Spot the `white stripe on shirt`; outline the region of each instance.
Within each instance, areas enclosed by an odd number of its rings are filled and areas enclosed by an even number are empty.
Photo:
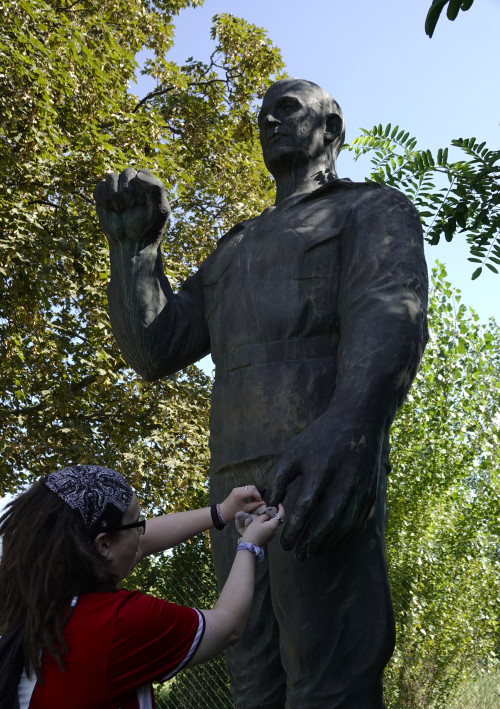
[[[205,619],[202,613],[196,609],[194,609],[198,615],[199,623],[197,632],[190,648],[184,659],[179,664],[176,668],[158,681],[161,682],[165,682],[170,679],[182,669],[189,661],[198,647],[203,635],[205,628]]]

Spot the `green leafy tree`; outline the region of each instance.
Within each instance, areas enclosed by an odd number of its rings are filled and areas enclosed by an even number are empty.
[[[386,674],[387,705],[401,709],[434,709],[448,707],[465,679],[476,678],[498,666],[500,601],[499,535],[500,483],[500,330],[493,320],[487,328],[480,325],[476,314],[468,311],[446,278],[444,267],[435,268],[429,309],[430,337],[419,373],[408,397],[397,417],[392,430],[392,472],[389,477],[387,546],[389,568],[397,625],[397,647]]]
[[[262,164],[254,127],[255,101],[282,70],[281,58],[262,30],[226,14],[213,20],[214,53],[206,64],[190,57],[182,67],[169,62],[176,12],[197,0],[69,2],[18,1],[0,3],[3,21],[0,30],[0,165],[0,360],[0,492],[14,491],[45,472],[68,463],[98,461],[127,473],[149,512],[184,508],[206,502],[208,378],[196,368],[153,384],[142,383],[125,365],[112,338],[106,310],[107,248],[96,221],[91,192],[103,173],[128,166],[147,167],[166,180],[174,209],[165,247],[166,269],[175,285],[191,272],[229,225],[258,211],[270,198],[271,182]],[[397,654],[389,672],[388,692],[403,706],[425,706],[448,692],[465,667],[492,665],[495,623],[493,517],[498,501],[498,438],[492,422],[497,421],[498,329],[482,332],[476,322],[449,304],[449,285],[436,286],[432,313],[435,332],[417,383],[393,430],[394,464],[390,495],[389,553],[400,635]],[[212,604],[215,591],[206,535],[202,535],[167,559],[146,560],[130,582],[184,603],[196,603],[190,588],[180,591],[178,578],[189,574],[198,604]],[[499,156],[474,145],[469,174],[461,181],[491,186]],[[131,90],[138,50],[151,50],[144,72],[155,78],[158,88],[140,99]],[[425,195],[431,170],[417,174],[416,202]],[[193,690],[188,679],[176,688],[172,706],[183,706],[179,697]],[[430,202],[437,221],[451,202],[443,192],[441,202]],[[470,206],[471,195],[454,194],[459,176],[448,193]],[[496,220],[497,194],[493,188],[488,203]],[[407,137],[400,136],[398,153],[404,162]],[[474,635],[475,619],[481,618],[482,636]],[[411,168],[401,173],[412,185]],[[475,579],[471,589],[461,581]],[[222,686],[220,702],[228,701]]]
[[[485,266],[496,274],[500,263],[500,150],[490,150],[484,142],[479,143],[475,138],[452,140],[452,148],[463,155],[462,159],[450,161],[448,148],[439,149],[435,155],[429,150],[417,150],[417,140],[398,126],[375,126],[370,130],[362,129],[362,134],[347,148],[355,153],[355,159],[368,154],[371,162],[371,179],[400,189],[410,197],[418,210],[424,226],[426,240],[431,244],[438,244],[442,235],[448,242],[459,235],[464,235],[470,247],[470,261],[479,264],[471,278],[477,278]]]
[[[451,152],[448,147],[433,153],[427,149],[417,149],[417,140],[404,130],[390,124],[384,127],[380,124],[370,130],[362,129],[362,134],[347,148],[354,151],[356,159],[370,153],[372,166],[370,179],[401,189],[412,199],[420,213],[425,229],[425,237],[430,244],[437,244],[443,235],[448,242],[458,234],[464,234],[470,246],[470,261],[479,264],[472,276],[473,280],[481,274],[484,266],[497,274],[500,260],[500,150],[491,149],[474,137],[451,140]],[[475,0],[433,0],[426,17],[425,30],[428,35],[432,36],[442,11],[447,6],[447,18],[454,21],[461,10],[468,11]],[[448,158],[450,152],[461,157],[453,161]]]
[[[455,20],[460,10],[465,11],[469,10],[475,0],[434,0],[426,16],[425,27],[426,34],[431,38],[442,11],[447,4],[447,16],[449,20]]]
[[[18,0],[1,3],[3,21],[0,30],[0,111],[0,163],[3,171],[0,187],[0,430],[0,493],[14,490],[49,470],[76,461],[99,461],[126,472],[150,508],[181,507],[205,494],[209,379],[194,366],[182,375],[145,385],[126,367],[115,344],[108,321],[105,289],[109,274],[107,247],[95,215],[91,191],[105,172],[130,166],[150,168],[167,182],[174,212],[166,241],[166,267],[174,284],[184,278],[205,256],[228,225],[258,210],[267,200],[271,184],[262,163],[253,126],[255,102],[282,69],[281,57],[261,29],[226,14],[213,18],[214,53],[207,64],[191,58],[181,67],[168,60],[174,30],[173,17],[183,6],[200,4],[195,0],[171,0],[116,2]],[[146,48],[150,57],[143,71],[156,79],[157,89],[139,100],[132,91],[137,51]]]

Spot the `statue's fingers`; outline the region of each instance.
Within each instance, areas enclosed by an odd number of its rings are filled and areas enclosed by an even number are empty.
[[[265,492],[265,501],[270,506],[277,506],[285,497],[289,483],[293,481],[300,473],[300,467],[297,460],[290,462],[284,457],[278,461],[275,469],[271,472],[270,481]]]
[[[107,208],[113,211],[118,212],[123,211],[124,205],[123,195],[120,193],[119,174],[113,172],[106,175],[107,194],[109,195],[107,204]]]
[[[126,168],[120,173],[118,182],[119,184],[119,189],[122,190],[128,188],[130,182],[136,177],[137,173],[135,169],[129,167]]]
[[[361,514],[357,513],[354,503],[351,503],[346,511],[345,517],[341,524],[333,526],[329,532],[322,538],[314,542],[304,549],[304,553],[303,557],[298,556],[298,558],[304,558],[315,555],[325,554],[333,550],[338,550],[343,548],[355,538],[364,532],[368,519],[374,512],[374,506],[368,508]],[[298,546],[299,554],[303,551],[299,542]]]
[[[347,486],[331,485],[322,492],[316,509],[313,515],[305,526],[296,544],[295,552],[298,559],[304,559],[314,555],[322,554],[340,548],[350,541],[354,536],[363,532],[368,518],[373,511],[374,499],[369,490],[361,494],[358,489]],[[347,481],[355,478],[356,470],[351,471],[344,468],[342,472],[342,479]]]
[[[295,554],[298,559],[302,560],[319,553],[321,549],[325,550],[326,546],[333,548],[338,542],[342,535],[339,524],[338,507],[335,492],[333,488],[324,490],[313,514],[303,528],[297,540],[295,550]]]
[[[96,186],[93,192],[93,196],[95,201],[97,205],[102,206],[106,200],[106,193],[107,189],[106,182],[102,179]]]
[[[165,191],[165,189],[162,181],[157,178],[150,170],[142,169],[137,172],[136,176],[136,180],[141,189],[146,193],[155,194],[159,195],[160,193]]]
[[[155,177],[149,170],[142,169],[137,172],[137,174],[133,181],[138,194],[144,201],[143,203],[150,202],[157,210],[166,215],[170,214],[170,206],[165,192],[165,188],[161,180]]]
[[[293,549],[296,545],[301,533],[314,511],[320,491],[311,481],[302,476],[299,480],[294,481],[293,485],[288,488],[285,500],[287,512],[287,518],[283,526],[280,543],[283,549],[287,551]]]
[[[119,176],[119,180],[118,191],[122,197],[125,208],[131,208],[135,207],[137,203],[136,192],[133,188],[135,178],[137,173],[133,168],[125,168]]]
[[[100,181],[94,190],[94,198],[99,205],[109,209],[110,204],[110,200],[114,198],[118,188],[118,173],[108,173],[104,180]]]

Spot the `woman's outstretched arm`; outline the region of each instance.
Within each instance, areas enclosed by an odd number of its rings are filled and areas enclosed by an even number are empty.
[[[210,507],[195,510],[168,514],[147,520],[146,531],[141,540],[141,547],[140,558],[169,549],[186,540],[214,526]],[[255,486],[249,485],[241,487],[234,488],[225,500],[220,503],[220,510],[223,520],[227,523],[234,520],[237,511],[243,511],[249,513],[253,512],[264,504],[260,494]]]

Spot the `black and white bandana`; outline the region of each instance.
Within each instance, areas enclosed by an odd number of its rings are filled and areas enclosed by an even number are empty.
[[[112,529],[120,525],[122,517],[132,499],[133,491],[123,476],[114,470],[94,465],[75,465],[57,471],[48,475],[44,481],[45,485],[62,499],[73,511],[81,516],[92,541],[98,534]]]

